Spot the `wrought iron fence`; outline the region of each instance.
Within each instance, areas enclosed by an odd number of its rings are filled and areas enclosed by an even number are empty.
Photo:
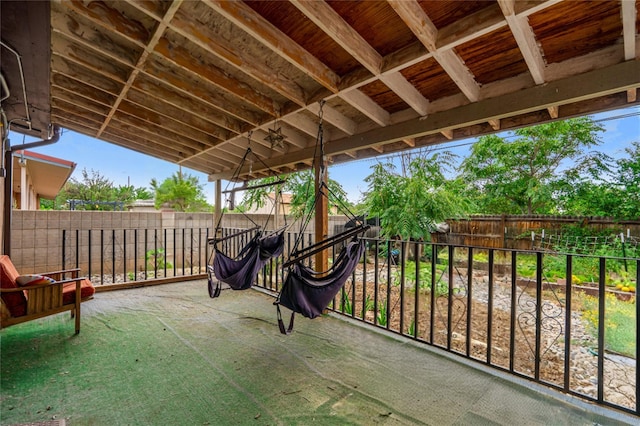
[[[95,285],[116,284],[174,277],[187,277],[206,273],[208,247],[206,243],[209,236],[208,228],[166,228],[162,229],[132,229],[90,230],[63,230],[62,257],[62,267],[66,268],[71,266],[81,268]]]
[[[413,242],[366,238],[367,249],[351,278],[330,305],[329,310],[468,359],[602,405],[639,415],[639,370],[637,366],[640,310],[635,287],[640,280],[640,258],[553,253],[537,250],[494,249],[425,242]],[[205,273],[213,252],[208,229],[77,231],[64,233],[63,266],[77,265],[87,270],[97,284],[146,280],[162,277],[186,277]],[[296,233],[285,233],[285,256],[269,260],[257,278],[255,285],[275,293],[280,290],[286,271],[281,267],[298,237]],[[238,254],[251,237],[250,232],[234,236],[238,229],[223,229],[224,243],[218,247],[231,257]],[[302,245],[312,245],[314,236],[305,233]]]
[[[638,415],[638,322],[639,314],[635,286],[640,280],[640,258],[629,258],[549,253],[538,251],[482,248],[430,243],[367,239],[368,248],[355,272],[329,307],[332,311],[457,355],[590,401]],[[257,286],[277,292],[283,281],[282,259],[274,259],[258,277]]]

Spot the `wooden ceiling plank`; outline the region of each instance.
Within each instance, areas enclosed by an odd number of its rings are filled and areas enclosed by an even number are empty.
[[[131,20],[117,10],[110,7],[106,2],[93,2],[89,5],[85,5],[84,1],[76,0],[62,2],[66,7],[76,11],[81,15],[86,17],[95,23],[110,31],[115,31],[132,42],[143,48],[146,46],[149,36],[147,29],[138,22]]]
[[[161,129],[177,134],[208,146],[216,146],[223,141],[214,135],[197,130],[184,125],[180,121],[169,118],[147,108],[141,107],[135,104],[126,101],[121,104],[119,111],[159,127]]]
[[[98,133],[98,138],[108,125],[123,99],[125,99],[127,93],[132,86],[140,71],[143,67],[148,57],[152,52],[167,28],[169,23],[181,5],[183,0],[173,0],[162,20],[157,26],[152,36],[145,47],[121,92],[118,96],[110,112]]]
[[[344,91],[338,96],[340,97],[376,123],[381,126],[389,125],[391,121],[390,114],[376,103],[369,97],[357,89]]]
[[[451,49],[472,40],[490,33],[507,25],[505,18],[500,8],[496,3],[475,13],[466,16],[447,26],[437,31],[436,48],[440,50],[447,49]]]
[[[632,0],[621,0],[621,10],[623,30],[624,56],[625,60],[631,60],[636,58],[636,35],[637,31],[636,26],[636,18],[637,14],[636,7],[636,1]]]
[[[52,40],[52,61],[56,58],[61,58],[68,62],[71,62],[87,68],[93,72],[122,84],[126,82],[130,69],[128,66],[122,68],[119,63],[112,60],[108,57],[103,56],[100,52],[90,56],[91,52],[76,45],[73,45],[66,40]]]
[[[247,130],[248,126],[233,116],[226,114],[222,115],[214,113],[220,111],[219,108],[209,102],[207,98],[203,99],[189,92],[187,87],[176,87],[158,77],[145,71],[146,76],[150,77],[152,81],[144,81],[140,78],[135,85],[135,89],[160,103],[168,103],[179,109],[208,121],[214,124],[237,134]]]
[[[449,76],[471,102],[476,102],[480,97],[480,88],[473,76],[459,56],[452,50],[434,52],[434,57]]]
[[[154,64],[148,63],[146,68],[144,74],[157,82],[154,86],[165,85],[172,91],[179,92],[173,95],[192,101],[190,105],[199,104],[207,107],[211,116],[210,119],[230,130],[240,133],[247,130],[252,125],[259,125],[262,121],[261,117],[253,111],[249,111],[241,105],[237,105],[226,103],[224,97],[218,95],[212,91],[200,90],[194,92],[194,88],[192,84],[169,70],[163,70]],[[147,82],[143,84],[136,82],[136,87],[152,96],[156,97],[156,95],[146,90]]]
[[[102,114],[87,110],[80,106],[63,100],[59,98],[54,98],[56,99],[52,99],[52,110],[59,111],[64,111],[71,114],[85,118],[95,123],[100,123],[104,120],[104,115]]]
[[[52,101],[61,100],[68,103],[78,106],[78,107],[88,111],[100,114],[105,117],[108,112],[109,108],[105,106],[86,98],[82,96],[78,96],[74,93],[64,89],[62,90],[52,90]],[[54,86],[52,86],[52,89],[57,88]]]
[[[486,99],[459,107],[431,114],[427,118],[419,117],[385,127],[370,130],[359,134],[328,142],[325,146],[325,154],[333,155],[409,138],[416,138],[437,133],[446,128],[462,128],[485,123],[491,120],[530,114],[539,115],[539,111],[555,105],[578,103],[600,97],[618,94],[632,88],[640,88],[640,61],[627,61],[542,85],[539,85],[493,98]],[[284,163],[297,163],[313,156],[313,148],[308,148],[266,160],[267,165],[272,166]],[[226,178],[222,175],[210,175],[209,179]]]
[[[433,55],[433,56],[465,95],[473,102],[479,100],[479,86],[463,62],[453,50],[438,50],[437,45],[437,29],[420,5],[414,0],[388,0],[390,4],[409,28],[424,45]]]
[[[112,39],[108,43],[104,36],[93,28],[73,18],[71,14],[64,15],[62,12],[58,13],[54,12],[55,8],[55,2],[52,6],[52,32],[61,36],[72,42],[100,53],[109,59],[132,68],[134,67],[137,58],[135,50],[122,46]]]
[[[178,91],[189,98],[206,104],[222,114],[238,122],[243,121],[255,125],[261,124],[263,120],[263,116],[257,112],[250,110],[244,105],[234,104],[222,94],[214,91],[202,90],[204,82],[198,87],[197,83],[193,83],[185,79],[183,75],[179,75],[161,64],[149,61],[144,71],[145,75],[151,77],[155,80],[170,87],[170,88]],[[245,128],[239,124],[239,128]]]
[[[322,116],[324,121],[336,127],[348,135],[354,135],[357,131],[357,124],[351,119],[325,103],[322,107]],[[318,103],[313,103],[306,108],[317,116],[320,112],[320,107]]]
[[[543,84],[545,81],[545,64],[543,56],[531,28],[526,17],[515,15],[515,0],[498,0],[498,3],[503,13],[523,57],[536,84]]]
[[[242,2],[235,2],[215,0],[203,0],[207,5],[242,29],[277,54],[295,66],[303,72],[334,93],[338,93],[339,76],[323,63],[252,9]]]
[[[163,37],[155,47],[155,52],[182,69],[208,81],[215,86],[231,94],[240,100],[248,103],[266,112],[272,116],[277,116],[281,108],[274,100],[242,83],[228,74],[209,64],[204,64],[199,61],[195,61],[191,53],[180,46],[173,44]]]
[[[79,83],[83,83],[92,88],[110,94],[115,99],[122,90],[123,84],[101,75],[96,75],[84,67],[76,64],[70,63],[58,56],[54,55],[51,62],[51,73],[54,74],[63,75]]]
[[[181,109],[170,103],[164,102],[160,104],[152,97],[136,88],[132,88],[128,93],[127,102],[171,120],[177,120],[184,126],[198,131],[203,132],[222,140],[226,140],[232,137],[236,134],[203,118],[189,110]]]
[[[192,142],[167,131],[160,131],[150,124],[120,112],[116,115],[114,115],[113,122],[110,126],[110,129],[118,129],[134,136],[138,134],[150,140],[156,140],[158,144],[179,149],[187,154],[191,155],[204,148],[198,144]]]
[[[178,15],[172,20],[170,28],[210,53],[225,61],[259,82],[279,93],[300,106],[304,106],[306,102],[306,95],[301,87],[283,76],[277,74],[266,64],[248,55],[229,42],[219,37],[202,26],[198,26],[185,17]]]
[[[380,76],[380,80],[414,110],[421,116],[426,116],[429,111],[429,101],[410,83],[406,79],[400,72],[393,72],[395,73],[385,74]]]
[[[380,74],[382,66],[382,57],[371,45],[332,8],[325,1],[307,0],[291,0],[291,3],[350,54],[374,75]]]
[[[514,3],[514,10],[516,15],[525,17],[543,10],[558,4],[566,0],[520,0]]]
[[[69,92],[76,96],[80,96],[88,100],[99,104],[109,109],[110,109],[112,103],[113,95],[107,93],[100,90],[95,90],[91,87],[59,73],[53,73],[51,87],[54,89]]]
[[[305,115],[298,113],[294,114],[285,115],[281,120],[298,129],[304,133],[312,137],[317,137],[318,131],[318,123],[308,119]]]

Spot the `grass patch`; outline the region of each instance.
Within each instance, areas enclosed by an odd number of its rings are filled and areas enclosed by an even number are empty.
[[[635,303],[619,300],[612,294],[605,294],[605,334],[604,338],[605,346],[605,350],[616,353],[635,358],[636,346],[636,317],[635,312],[636,308]],[[599,320],[599,303],[597,298],[592,296],[585,295],[580,297],[583,310],[582,314],[588,325],[587,330],[595,337],[597,337]]]

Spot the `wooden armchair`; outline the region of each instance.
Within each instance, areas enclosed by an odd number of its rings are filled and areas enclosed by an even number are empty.
[[[31,284],[19,285],[23,281],[8,255],[0,255],[0,329],[13,325],[25,322],[66,311],[70,311],[72,318],[75,317],[75,333],[78,334],[80,330],[80,314],[81,302],[91,299],[96,289],[86,277],[79,277],[79,269],[73,269],[50,272],[24,278],[40,278],[31,280]],[[48,276],[51,280],[42,279]]]

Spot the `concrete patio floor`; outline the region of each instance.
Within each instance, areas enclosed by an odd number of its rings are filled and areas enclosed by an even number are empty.
[[[374,424],[485,425],[582,425],[635,423],[636,418],[576,400],[483,368],[479,365],[453,359],[440,351],[331,315],[311,320],[298,316],[293,334],[285,337],[279,333],[272,296],[259,291],[223,291],[218,299],[209,299],[205,280],[102,293],[83,305],[81,334],[73,336],[73,322],[64,314],[5,329],[0,333],[1,367],[0,421],[1,425],[62,420],[68,425],[370,425]]]

